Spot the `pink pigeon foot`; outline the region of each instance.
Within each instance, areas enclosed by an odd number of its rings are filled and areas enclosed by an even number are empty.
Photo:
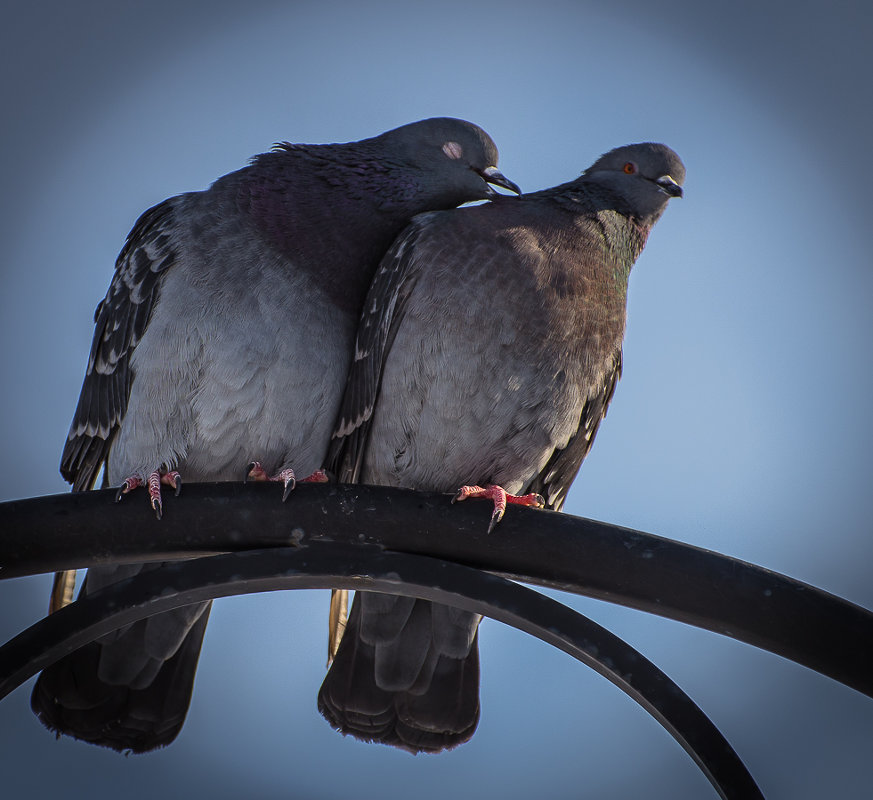
[[[182,480],[178,471],[165,471],[155,470],[144,480],[138,475],[131,476],[124,480],[116,494],[116,502],[120,501],[123,496],[139,486],[147,485],[150,504],[159,520],[162,516],[161,484],[171,486],[175,491],[175,496],[178,496],[181,490]]]
[[[289,468],[282,470],[274,476],[270,477],[257,460],[249,463],[245,480],[283,482],[284,486],[282,501],[285,502],[290,493],[294,489],[297,482],[293,469]],[[329,481],[329,477],[324,470],[319,469],[305,478],[300,480],[301,483],[325,483]]]
[[[458,502],[471,498],[483,498],[492,500],[494,508],[488,529],[489,534],[501,520],[508,503],[537,508],[542,508],[546,505],[544,499],[541,495],[534,493],[519,496],[507,493],[502,487],[495,485],[489,485],[483,488],[479,486],[462,486],[453,498],[452,503]]]
[[[309,476],[299,481],[302,483],[328,483],[330,479],[328,473],[322,469],[317,470]]]
[[[278,482],[282,482],[284,486],[282,501],[285,502],[290,493],[296,486],[296,478],[293,469],[289,468],[282,470],[274,476],[269,476],[258,461],[254,461],[249,463],[245,480]]]

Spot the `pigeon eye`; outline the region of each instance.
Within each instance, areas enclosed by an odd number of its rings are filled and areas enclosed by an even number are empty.
[[[623,168],[623,172],[629,175],[635,174],[637,171],[637,165],[633,162],[626,162]]]

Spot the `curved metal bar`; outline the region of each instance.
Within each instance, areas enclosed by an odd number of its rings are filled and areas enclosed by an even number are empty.
[[[230,595],[293,588],[325,588],[370,589],[393,594],[405,594],[445,603],[486,615],[533,635],[575,657],[619,687],[661,723],[697,763],[722,798],[735,800],[763,797],[747,769],[717,728],[685,693],[645,657],[601,626],[546,596],[495,575],[429,557],[387,552],[372,546],[347,547],[315,542],[303,546],[227,554],[168,564],[164,568],[136,576],[82,598],[31,627],[0,648],[0,698],[63,655],[112,630],[155,613],[202,600]]]
[[[380,487],[303,484],[282,504],[275,484],[186,484],[180,497],[167,496],[164,517],[159,523],[135,495],[116,505],[113,490],[51,496],[0,504],[0,578],[115,562],[137,562],[286,545],[292,542],[370,543],[388,550],[432,556],[650,612],[720,633],[781,655],[873,697],[873,613],[809,585],[733,558],[653,535],[565,514],[512,507],[493,534],[486,533],[490,509],[482,503],[449,504],[449,496]]]

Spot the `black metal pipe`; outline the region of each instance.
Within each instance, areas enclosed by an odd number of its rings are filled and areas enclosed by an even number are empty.
[[[345,545],[308,541],[299,546],[219,555],[165,565],[164,569],[141,574],[84,597],[33,626],[0,648],[0,698],[60,657],[103,634],[144,617],[185,604],[228,595],[293,588],[324,588],[371,589],[394,594],[407,594],[449,604],[497,619],[535,636],[577,658],[619,687],[656,718],[692,757],[723,799],[728,800],[752,800],[763,797],[746,767],[712,722],[680,688],[642,655],[606,629],[552,599],[492,574],[425,556],[383,552],[381,548],[368,544]]]
[[[309,542],[368,543],[393,551],[424,554],[631,607],[714,631],[781,655],[873,697],[873,613],[816,588],[762,568],[706,550],[642,532],[561,513],[511,507],[497,529],[488,536],[489,504],[473,501],[451,506],[448,495],[367,486],[299,485],[286,503],[280,503],[280,488],[270,484],[186,484],[180,498],[166,497],[164,519],[157,521],[142,498],[132,494],[116,505],[113,490],[43,497],[0,504],[0,578],[113,562],[155,560]]]

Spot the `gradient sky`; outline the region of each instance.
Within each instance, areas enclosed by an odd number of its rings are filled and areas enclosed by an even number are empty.
[[[633,2],[386,2],[83,2],[6,3],[0,41],[2,212],[0,500],[67,491],[56,467],[87,362],[94,306],[104,296],[123,239],[140,212],[169,195],[203,187],[277,141],[349,141],[428,116],[454,115],[482,124],[500,146],[502,170],[528,191],[570,180],[610,147],[641,140],[664,141],[682,155],[688,170],[685,199],[671,202],[632,275],[624,379],[565,510],[656,533],[753,561],[873,609],[871,356],[873,277],[869,244],[873,86],[871,10],[862,2]],[[482,720],[473,741],[446,755],[418,757],[340,737],[317,714],[314,697],[323,675],[326,593],[301,591],[221,600],[212,612],[187,725],[173,746],[152,755],[130,758],[48,734],[28,711],[31,681],[0,704],[0,765],[4,798],[44,797],[61,785],[69,798],[235,797],[270,798],[708,798],[716,795],[680,745],[620,691],[564,654],[490,620],[482,625]],[[584,598],[563,598],[640,649],[684,688],[732,742],[768,798],[867,798],[873,781],[873,701],[807,669],[715,634]],[[0,635],[6,640],[44,612],[49,576],[0,584]]]

